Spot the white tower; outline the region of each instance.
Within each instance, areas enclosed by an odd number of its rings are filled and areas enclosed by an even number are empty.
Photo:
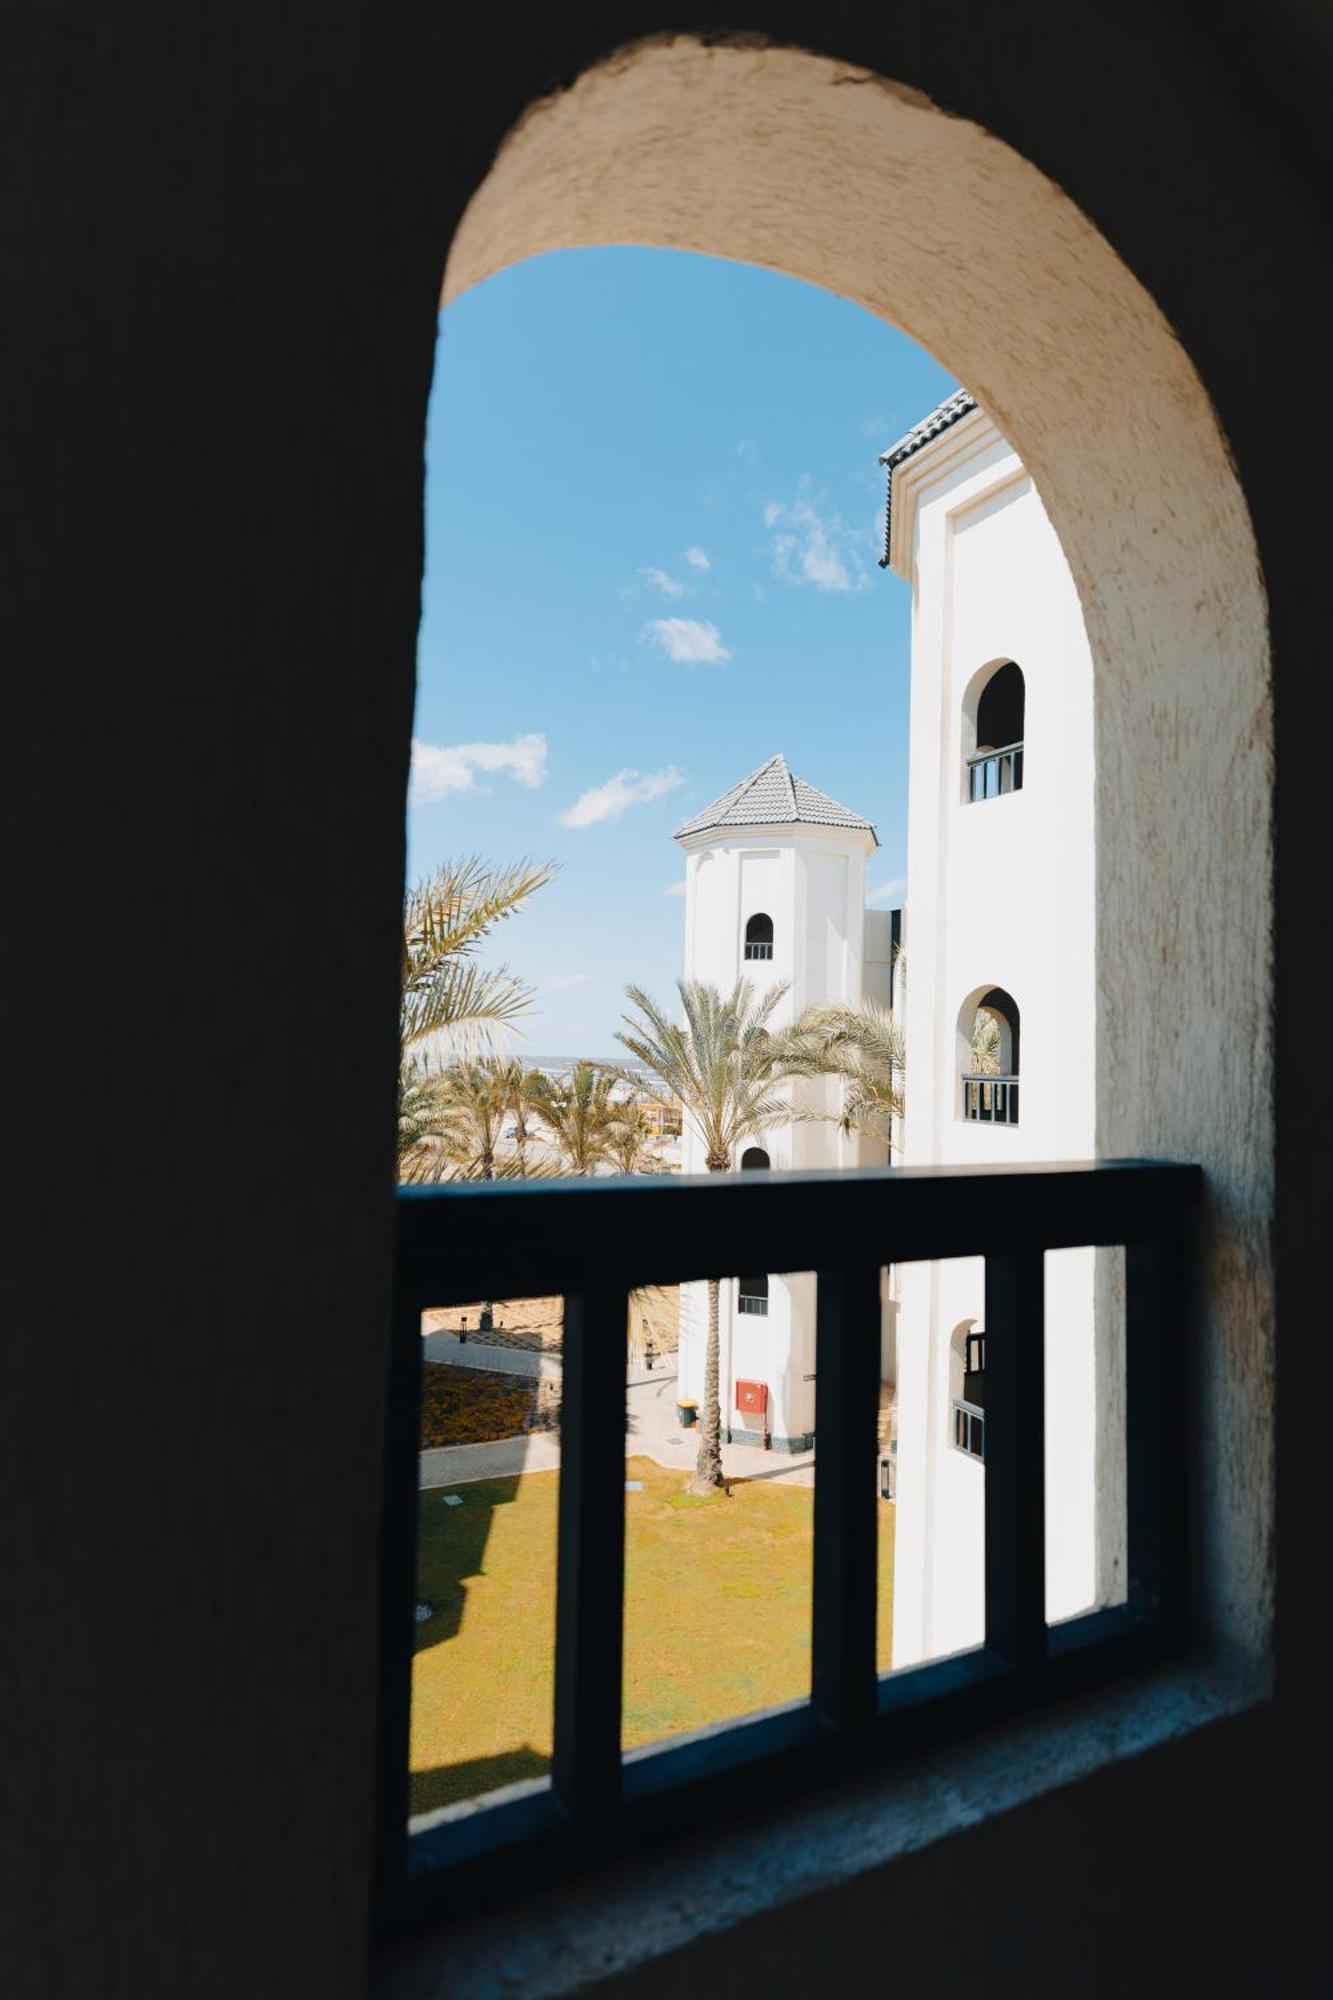
[[[1026,467],[967,391],[958,391],[882,456],[889,478],[888,562],[913,587],[904,1164],[976,1164],[1088,1159],[1095,1150],[1094,772],[1092,663],[1077,592],[1057,538]],[[894,1614],[895,1667],[980,1644],[984,1626],[984,1269],[981,1259],[901,1266],[897,1358],[898,1428]],[[1099,1333],[1095,1252],[1076,1248],[1046,1258],[1046,1406],[1047,1604],[1054,1620],[1116,1596],[1114,1340]]]
[[[871,823],[793,775],[779,753],[678,829],[675,836],[687,856],[685,976],[730,992],[740,978],[750,979],[758,994],[777,983],[789,989],[774,1016],[775,1025],[786,1025],[810,1004],[859,1001],[867,987],[887,993],[887,916],[865,910],[865,864],[878,841]],[[773,1449],[799,1451],[813,1444],[814,1424],[814,1278],[807,1273],[748,1276],[737,1272],[722,1285],[721,1366],[724,1440],[761,1443],[764,1420],[736,1407],[737,1382],[758,1382],[768,1390],[767,1426]],[[854,1166],[877,1156],[872,1142],[841,1136],[834,1119],[789,1122],[753,1138],[733,1163],[733,1169]],[[706,1331],[706,1289],[692,1284],[681,1293],[680,1394],[701,1399]],[[706,1166],[700,1137],[686,1119],[683,1154],[685,1172],[703,1172]],[[803,1108],[836,1109],[836,1084],[803,1085]]]

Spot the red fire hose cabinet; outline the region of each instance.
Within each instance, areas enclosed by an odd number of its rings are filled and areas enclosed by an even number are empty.
[[[736,1409],[747,1418],[747,1428],[762,1430],[765,1450],[769,1448],[768,1386],[761,1381],[737,1379],[736,1384]],[[755,1418],[759,1420],[757,1424],[753,1422]]]

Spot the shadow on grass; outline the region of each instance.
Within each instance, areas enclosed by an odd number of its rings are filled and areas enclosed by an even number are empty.
[[[410,1811],[414,1816],[465,1800],[472,1801],[503,1786],[545,1775],[549,1768],[549,1759],[530,1745],[521,1745],[510,1751],[418,1772],[412,1775]]]
[[[469,1579],[481,1575],[496,1508],[511,1503],[518,1495],[521,1474],[505,1478],[474,1482],[457,1489],[431,1489],[421,1494],[418,1560],[418,1597],[431,1604],[434,1616],[416,1628],[414,1652],[418,1654],[455,1637],[461,1627]],[[446,1505],[446,1495],[458,1495],[462,1505]]]

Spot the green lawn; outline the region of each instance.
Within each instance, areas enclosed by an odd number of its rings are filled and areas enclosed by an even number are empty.
[[[702,1501],[684,1493],[685,1476],[636,1458],[625,1469],[645,1490],[627,1493],[625,1739],[627,1748],[805,1695],[809,1689],[812,1491],[763,1479],[733,1483],[730,1495]],[[463,1504],[451,1508],[440,1489],[422,1494],[419,1595],[434,1606],[433,1618],[417,1628],[412,1725],[412,1810],[423,1811],[546,1771],[551,1747],[557,1473],[547,1472],[453,1488]],[[880,1504],[880,1660],[889,1666],[894,1509]]]

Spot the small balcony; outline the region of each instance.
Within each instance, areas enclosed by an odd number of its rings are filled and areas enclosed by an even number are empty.
[[[968,801],[974,803],[1022,789],[1024,745],[1021,741],[997,749],[982,751],[968,758]]]
[[[774,953],[774,947],[771,940],[747,940],[744,945],[744,960],[772,960]]]
[[[985,1332],[981,1331],[968,1334],[966,1341],[962,1396],[963,1403],[982,1410],[985,1405]]]
[[[1019,1078],[1015,1075],[990,1075],[965,1073],[962,1078],[963,1092],[963,1115],[966,1120],[999,1125],[1016,1125],[1019,1120]]]
[[[983,1461],[985,1457],[985,1410],[961,1397],[953,1401],[953,1440],[955,1447],[969,1455]]]

